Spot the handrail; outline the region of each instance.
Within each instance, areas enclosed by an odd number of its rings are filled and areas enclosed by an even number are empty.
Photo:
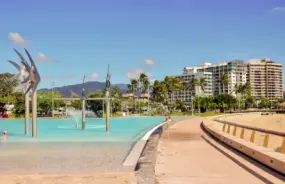
[[[216,119],[214,119],[214,121],[225,124],[234,126],[247,129],[256,131],[265,133],[279,136],[285,137],[285,132],[280,132],[272,130],[269,130],[261,128],[257,128],[249,126],[237,124],[232,122],[222,120]]]

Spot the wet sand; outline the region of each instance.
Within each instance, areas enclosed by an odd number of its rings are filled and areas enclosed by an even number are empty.
[[[94,143],[74,142],[48,142],[44,143],[12,142],[0,142],[0,183],[7,184],[66,184],[87,184],[91,183],[110,184],[130,184],[135,183],[133,173],[128,167],[123,167],[122,163],[131,148],[131,142],[125,142],[120,143],[116,142],[98,142]]]
[[[46,143],[29,143],[25,142],[21,143],[8,143],[0,142],[0,174],[15,174],[13,173],[24,174],[81,174],[99,172],[121,172],[128,171],[128,168],[122,166],[122,162],[128,153],[131,147],[131,144],[127,142],[123,143],[114,142],[114,143],[107,142],[95,143],[79,143],[69,142],[54,143],[50,142]]]
[[[261,115],[261,113],[256,113],[254,114],[249,114],[237,115],[220,117],[219,119],[220,119],[228,121],[239,124],[255,127],[271,130],[282,132],[285,132],[285,114]],[[276,151],[279,151],[282,144],[283,138],[279,136],[269,135],[269,142],[268,147]],[[255,135],[255,139],[254,143],[259,145],[263,145],[265,134],[266,133],[262,133],[256,132]],[[245,135],[244,139],[247,141],[250,141],[250,139],[252,131],[248,130],[245,130]],[[216,127],[222,130],[222,124],[220,123],[216,123]],[[237,136],[240,136],[241,130],[240,128],[237,128]],[[233,129],[232,127],[230,133],[233,134]]]
[[[85,175],[81,174],[81,175],[76,174],[74,175],[41,175],[37,174],[29,175],[1,175],[0,178],[0,183],[3,184],[92,184],[96,183],[101,184],[135,184],[136,180],[133,173],[125,172],[127,173],[101,173]]]

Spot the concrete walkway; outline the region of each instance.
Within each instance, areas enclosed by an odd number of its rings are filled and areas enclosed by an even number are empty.
[[[208,183],[212,184],[216,183],[223,184],[223,183],[228,184],[249,183],[253,184],[258,183],[282,183],[285,181],[280,180],[271,174],[269,174],[263,170],[256,164],[251,164],[246,160],[224,147],[206,135],[201,128],[200,124],[203,119],[199,118],[193,118],[193,119],[181,121],[173,125],[162,134],[158,147],[157,160],[155,169],[157,182],[160,184],[191,184]]]

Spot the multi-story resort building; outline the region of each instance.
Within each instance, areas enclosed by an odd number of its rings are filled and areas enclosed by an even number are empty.
[[[205,91],[203,91],[199,88],[196,89],[196,95],[199,94],[199,96],[215,96],[219,94],[226,93],[236,96],[235,87],[237,85],[243,85],[247,82],[249,82],[251,86],[251,95],[258,100],[262,97],[266,97],[270,100],[274,100],[274,98],[281,98],[283,94],[282,88],[283,90],[282,66],[281,64],[277,64],[271,61],[262,61],[258,62],[248,63],[242,60],[231,60],[233,61],[223,62],[214,65],[210,63],[204,63],[199,67],[185,67],[183,73],[183,74],[174,76],[185,82],[190,83],[193,78],[199,79],[203,77],[206,81]],[[184,101],[188,106],[192,95],[190,90],[185,90],[180,92],[174,92],[168,97],[168,101],[172,103],[178,100]],[[222,82],[222,76],[227,74],[228,78],[228,83],[226,84]]]
[[[272,61],[263,59],[265,60],[255,61],[249,62],[247,65],[247,81],[250,83],[251,87],[251,95],[255,97],[256,100],[261,100],[262,97],[266,97],[267,99],[271,101],[275,99],[276,98],[282,98],[283,96],[283,68],[282,64],[278,64]]]
[[[186,71],[181,75],[172,76],[172,77],[176,77],[182,81],[187,83],[191,83],[191,82],[194,78],[197,79],[204,78],[206,83],[206,86],[204,87],[204,91],[201,90],[201,88],[197,87],[195,91],[195,93],[200,95],[201,96],[209,96],[213,95],[212,92],[212,86],[213,88],[212,81],[212,73],[208,72],[197,72],[197,67],[193,67],[190,69],[189,67],[187,71]],[[175,92],[173,92],[170,96],[169,94],[168,101],[169,103],[173,103],[176,101],[181,100],[179,101],[184,101],[186,105],[189,105],[191,102],[191,98],[193,95],[191,90],[189,89],[184,89],[183,91]]]

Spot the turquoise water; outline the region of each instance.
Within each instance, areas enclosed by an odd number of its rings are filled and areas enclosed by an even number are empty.
[[[133,142],[135,141],[145,134],[148,130],[164,121],[165,117],[129,117],[125,118],[111,118],[111,131],[106,133],[105,119],[87,119],[86,125],[86,129],[82,131],[80,123],[78,128],[75,127],[75,121],[71,119],[38,119],[38,134],[37,138],[31,138],[31,131],[32,125],[30,121],[29,130],[30,134],[27,136],[24,135],[24,119],[16,119],[0,120],[0,131],[7,130],[8,134],[7,142],[10,141],[65,141],[99,141],[116,141],[123,142],[121,141]],[[173,119],[180,119],[183,117],[173,117]]]

